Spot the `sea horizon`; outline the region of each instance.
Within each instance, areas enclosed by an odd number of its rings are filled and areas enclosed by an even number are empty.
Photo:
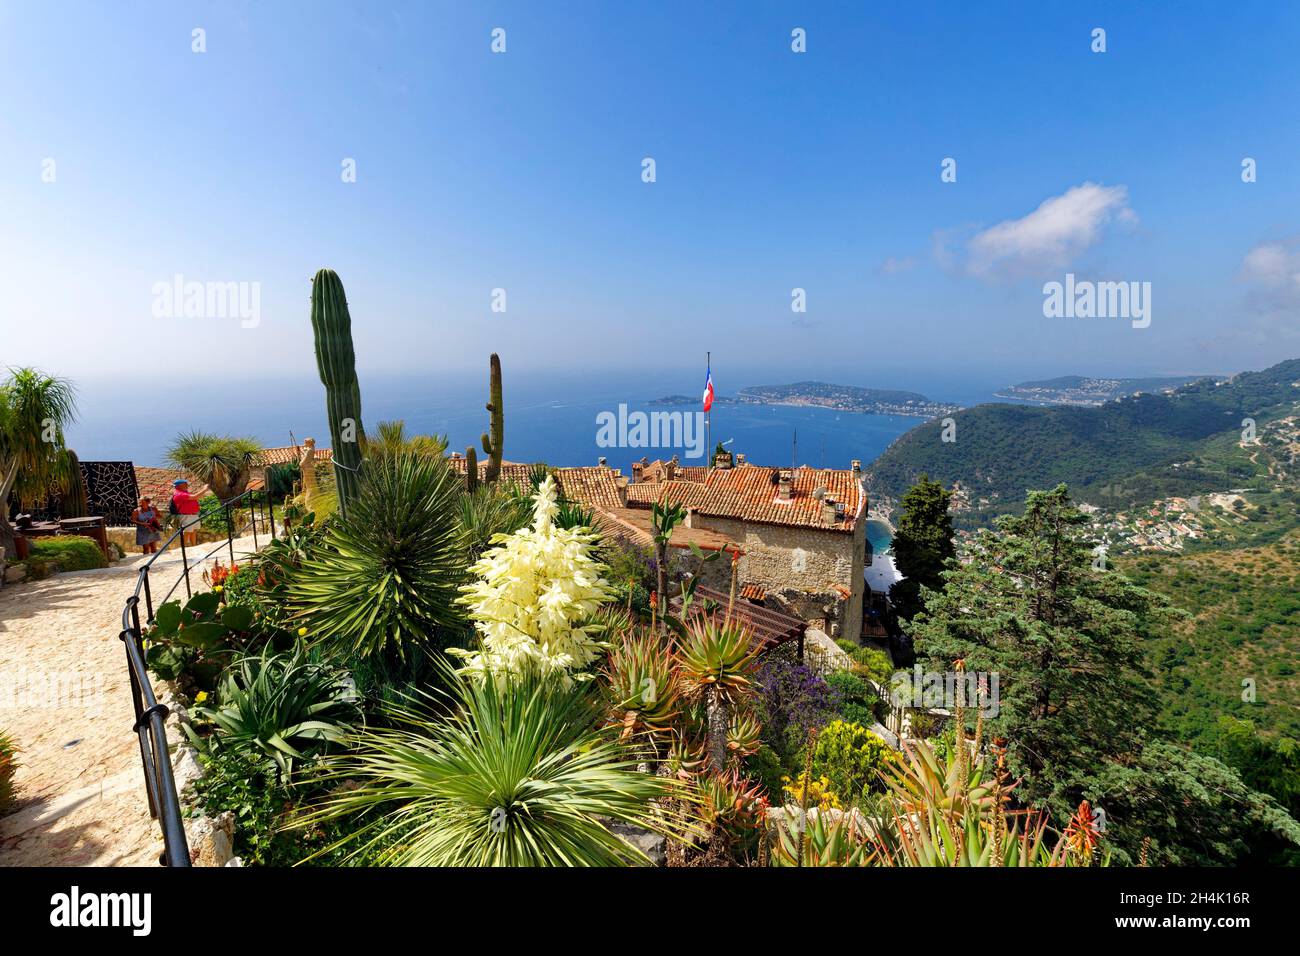
[[[322,385],[312,377],[298,376],[289,379],[236,381],[198,387],[176,385],[169,391],[145,393],[123,391],[120,382],[79,382],[79,419],[68,431],[68,441],[83,460],[131,461],[138,465],[165,466],[167,449],[177,436],[192,429],[250,437],[268,447],[285,446],[312,436],[322,448],[330,444]],[[507,368],[505,380],[505,459],[563,466],[595,465],[601,457],[627,475],[634,460],[678,457],[684,465],[705,464],[708,456],[698,439],[690,446],[605,447],[598,443],[598,416],[603,413],[665,411],[690,414],[698,408],[654,405],[657,397],[701,391],[702,373],[693,384],[680,372],[612,377],[523,372],[512,375]],[[867,467],[896,439],[925,420],[918,417],[869,414],[808,406],[717,403],[711,412],[711,440],[759,465],[847,468],[855,458]],[[446,434],[450,451],[464,453],[488,426],[486,369],[480,376],[463,373],[427,378],[391,374],[361,375],[363,426],[372,429],[381,421],[403,419],[409,434]],[[959,382],[947,375],[942,381],[880,384],[879,388],[908,388],[937,401],[967,406],[995,400],[989,382]],[[718,396],[731,396],[742,388],[760,384],[785,384],[763,378],[718,388]]]

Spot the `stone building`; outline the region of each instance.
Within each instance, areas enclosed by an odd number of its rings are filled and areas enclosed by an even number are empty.
[[[742,593],[750,600],[795,615],[831,635],[859,639],[862,631],[865,568],[870,559],[866,533],[867,497],[862,482],[861,462],[854,461],[850,470],[799,468],[791,470],[748,465],[739,454],[734,466],[695,471],[642,465],[641,474],[663,478],[632,483],[626,490],[628,508],[649,510],[655,503],[679,504],[687,509],[687,528],[709,530],[735,542],[741,549],[739,572]]]

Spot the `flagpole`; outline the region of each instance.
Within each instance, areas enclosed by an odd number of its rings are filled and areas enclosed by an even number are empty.
[[[705,445],[706,451],[706,466],[712,468],[714,463],[711,436],[711,408],[705,412],[706,437]],[[711,378],[711,352],[706,351],[706,384]]]

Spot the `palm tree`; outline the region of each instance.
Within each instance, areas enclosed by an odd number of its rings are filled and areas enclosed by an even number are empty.
[[[447,445],[446,436],[432,435],[407,436],[404,420],[379,422],[374,437],[368,436],[365,443],[365,457],[372,459],[392,457],[408,452],[436,457],[445,456]]]
[[[68,488],[74,469],[66,454],[64,431],[76,418],[76,399],[74,386],[68,380],[47,375],[34,368],[9,369],[9,377],[0,387],[0,543],[10,555],[15,548],[14,533],[8,519],[8,504],[11,493],[20,507],[28,507],[44,501],[51,492]]]
[[[610,830],[609,823],[626,823],[665,833],[654,802],[683,794],[680,782],[638,771],[636,754],[615,728],[598,728],[601,703],[588,682],[565,681],[530,667],[509,679],[486,673],[479,679],[445,675],[453,689],[426,708],[412,704],[389,709],[396,726],[366,729],[353,739],[354,749],[336,758],[328,777],[350,783],[333,791],[321,808],[298,823],[302,826],[376,809],[382,814],[335,846],[353,843],[357,856],[379,848],[385,864],[413,866],[604,866],[648,863],[645,855]]]
[[[216,435],[195,430],[177,437],[167,455],[170,462],[209,486],[218,499],[225,501],[243,493],[251,476],[252,465],[263,450],[261,444],[251,439]]]

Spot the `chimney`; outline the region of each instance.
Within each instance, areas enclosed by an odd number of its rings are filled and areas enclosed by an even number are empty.
[[[792,487],[792,473],[788,470],[783,469],[779,472],[778,481],[778,489],[777,500],[782,501],[789,501],[793,500]]]
[[[862,467],[861,460],[853,459],[851,462],[851,470],[855,477],[861,474]]]
[[[604,455],[598,458],[598,465],[601,467],[607,467],[607,459]]]
[[[677,455],[674,455],[671,460],[665,463],[663,470],[665,480],[671,480],[675,479],[679,460]]]
[[[840,520],[838,508],[836,500],[831,495],[825,495],[822,500],[822,517],[824,522],[829,525],[836,524]]]
[[[737,453],[735,457],[735,462],[737,467],[745,465],[746,461],[746,457],[744,453]]]
[[[714,462],[714,467],[721,469],[729,469],[732,465],[732,458],[730,453],[724,451],[715,455]]]

